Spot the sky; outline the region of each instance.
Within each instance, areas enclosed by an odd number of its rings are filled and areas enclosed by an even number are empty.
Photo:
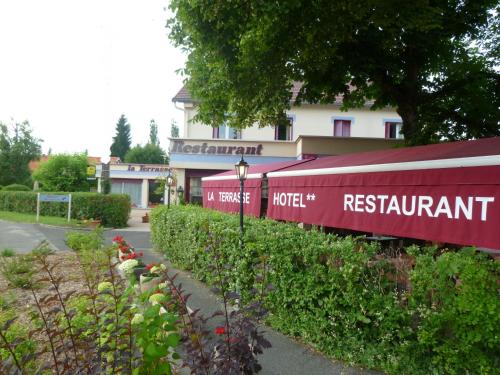
[[[168,10],[168,0],[0,0],[0,122],[7,125],[28,120],[36,137],[43,139],[42,153],[71,153],[88,151],[89,155],[103,157],[105,162],[109,157],[109,150],[117,121],[123,112],[131,125],[132,145],[146,143],[149,136],[149,123],[152,118],[158,124],[160,143],[166,149],[172,119],[182,126],[183,113],[170,101],[182,86],[183,77],[175,72],[184,66],[186,55],[170,43],[165,25],[171,14]]]

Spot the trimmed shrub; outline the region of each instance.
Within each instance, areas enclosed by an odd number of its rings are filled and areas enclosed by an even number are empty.
[[[103,237],[103,232],[102,228],[98,228],[91,232],[70,232],[66,233],[66,239],[65,241],[68,247],[76,251],[95,251],[100,250],[104,242]]]
[[[20,184],[13,184],[5,186],[1,189],[0,190],[7,191],[32,191],[32,189],[27,186]]]
[[[96,193],[72,193],[72,206],[71,217],[78,220],[89,219],[100,219],[103,226],[120,227],[126,227],[131,207],[129,195],[120,194],[111,194],[107,195]],[[0,191],[0,211],[9,211],[23,213],[36,213],[37,192],[14,192]],[[49,202],[40,202],[40,214],[47,216],[65,217],[67,214],[67,203]]]
[[[494,373],[500,364],[498,335],[500,303],[497,293],[496,281],[500,265],[471,249],[438,254],[435,249],[421,249],[414,247],[407,249],[415,269],[404,271],[394,266],[394,260],[384,256],[376,244],[370,244],[352,237],[341,238],[315,230],[304,231],[295,224],[277,222],[269,219],[245,218],[244,246],[240,246],[238,216],[191,206],[166,208],[162,205],[151,212],[152,243],[178,266],[192,271],[196,277],[211,284],[212,278],[210,255],[205,249],[209,235],[218,240],[227,279],[233,289],[239,290],[245,303],[252,302],[252,289],[262,287],[258,278],[259,268],[267,267],[268,282],[274,286],[265,301],[270,313],[268,323],[287,334],[301,338],[331,357],[396,374],[461,373]]]

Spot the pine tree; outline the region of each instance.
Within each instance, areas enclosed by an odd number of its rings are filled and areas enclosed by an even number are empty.
[[[158,127],[154,119],[151,119],[150,124],[150,130],[149,141],[148,143],[152,145],[159,146],[158,131]]]
[[[172,120],[171,125],[171,137],[174,138],[178,138],[179,136],[179,128],[175,120]]]
[[[120,160],[124,160],[126,153],[130,150],[131,144],[130,125],[127,120],[124,114],[122,114],[116,126],[116,134],[113,138],[113,142],[110,148],[111,156],[116,156],[120,158]]]

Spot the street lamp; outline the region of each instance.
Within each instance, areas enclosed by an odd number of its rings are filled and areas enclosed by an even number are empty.
[[[236,175],[240,182],[240,200],[239,198],[240,204],[240,231],[242,237],[243,235],[243,202],[244,182],[247,178],[247,174],[249,166],[248,163],[245,162],[243,158],[243,153],[241,156],[241,160],[235,165]]]
[[[168,187],[167,206],[169,209],[170,205],[170,200],[171,188],[174,182],[174,178],[173,177],[170,168],[166,177],[166,183]]]
[[[178,186],[178,188],[176,189],[178,196],[178,203],[181,204],[181,201],[183,196],[184,190],[182,186]]]

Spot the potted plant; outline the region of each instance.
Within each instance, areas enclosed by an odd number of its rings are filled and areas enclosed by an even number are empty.
[[[156,263],[152,263],[145,266],[146,272],[143,272],[140,276],[140,289],[142,293],[157,288],[160,283],[162,279],[161,274],[162,271],[166,270],[166,266],[163,264]]]
[[[142,223],[149,223],[149,217],[147,211],[142,217]]]
[[[128,255],[132,253],[133,249],[123,238],[122,236],[118,235],[112,239],[113,246],[116,248],[117,252],[117,257],[120,262],[122,262],[126,260],[128,256]]]
[[[113,245],[117,251],[117,257],[121,263],[122,262],[132,259],[138,259],[142,266],[143,264],[141,260],[137,258],[143,256],[143,252],[136,252],[136,250],[119,235],[116,235],[112,240]]]

